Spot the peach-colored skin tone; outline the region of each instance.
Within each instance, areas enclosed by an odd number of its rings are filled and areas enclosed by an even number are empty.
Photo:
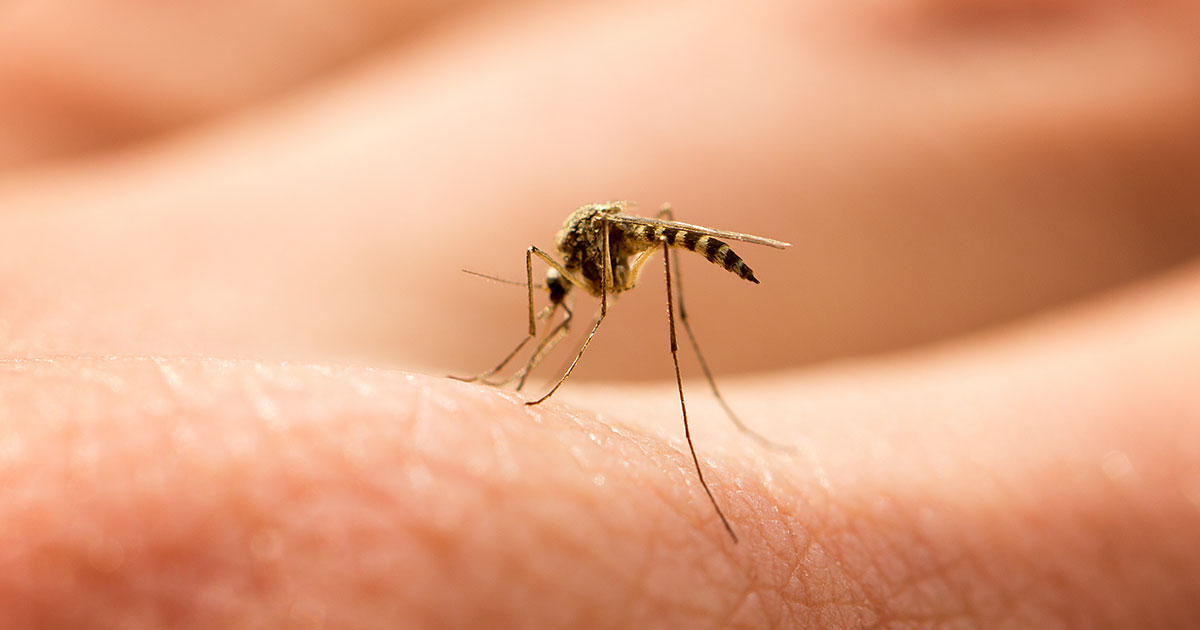
[[[1200,8],[1189,2],[922,0],[898,3],[449,3],[276,3],[143,4],[23,2],[0,10],[0,628],[222,628],[1191,627],[1200,620],[1200,192]],[[720,526],[687,457],[668,354],[660,264],[649,265],[640,289],[620,298],[574,378],[549,403],[529,409],[518,394],[442,379],[492,366],[523,334],[524,292],[462,276],[459,267],[520,278],[526,245],[544,246],[575,205],[616,198],[673,203],[680,220],[791,241],[790,251],[737,246],[764,283],[754,286],[691,256],[682,265],[688,309],[729,401],[756,430],[798,448],[792,455],[764,450],[729,426],[684,347],[683,361],[694,436],[713,489],[742,540],[735,546]]]

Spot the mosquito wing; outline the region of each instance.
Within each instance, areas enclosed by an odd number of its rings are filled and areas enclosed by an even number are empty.
[[[741,233],[719,230],[676,221],[669,221],[622,214],[616,214],[606,217],[610,222],[650,226],[662,226],[715,237],[768,246],[780,249],[790,247],[790,243],[762,237]]]

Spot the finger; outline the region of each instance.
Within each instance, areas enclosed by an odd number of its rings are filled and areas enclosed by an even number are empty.
[[[516,618],[532,625],[873,625],[893,619],[1023,625],[1184,625],[1194,617],[1200,558],[1190,536],[1200,518],[1194,397],[1189,394],[1200,341],[1191,324],[1200,309],[1200,272],[1194,270],[1172,282],[990,342],[832,371],[750,392],[749,414],[804,446],[797,459],[762,451],[696,412],[698,448],[742,541],[734,546],[721,529],[694,478],[680,436],[651,399],[671,399],[670,391],[625,392],[625,407],[598,391],[604,416],[557,405],[530,409],[510,395],[483,388],[377,370],[195,359],[69,357],[4,361],[0,405],[5,427],[0,524],[12,535],[0,562],[0,616],[7,624],[43,627],[129,623],[239,626],[319,622],[331,625],[475,625]]]

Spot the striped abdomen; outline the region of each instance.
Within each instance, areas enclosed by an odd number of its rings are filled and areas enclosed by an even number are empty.
[[[632,236],[653,246],[665,241],[671,246],[689,250],[704,256],[711,262],[719,265],[742,278],[755,283],[759,282],[754,276],[750,267],[724,242],[716,238],[687,230],[664,225],[639,225]]]

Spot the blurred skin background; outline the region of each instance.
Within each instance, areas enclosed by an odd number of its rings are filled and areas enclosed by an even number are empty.
[[[0,619],[4,627],[322,627],[866,627],[1181,627],[1198,623],[1200,491],[1200,267],[1200,5],[1190,2],[924,0],[896,3],[321,2],[151,5],[95,0],[87,3],[11,2],[0,8],[0,297],[0,522]],[[549,249],[564,218],[581,203],[632,199],[644,216],[670,201],[680,221],[788,240],[789,251],[736,244],[763,284],[750,285],[693,255],[682,257],[683,288],[699,340],[730,402],[755,429],[800,449],[794,456],[764,451],[727,424],[683,344],[685,384],[700,458],[742,541],[734,546],[714,518],[686,454],[668,351],[661,264],[648,264],[638,290],[620,297],[569,384],[548,405],[526,411],[517,397],[440,379],[490,368],[520,340],[527,322],[524,290],[466,277],[460,268],[520,280],[528,244]],[[570,355],[566,347],[542,367],[545,379]],[[595,307],[580,295],[580,321]]]

